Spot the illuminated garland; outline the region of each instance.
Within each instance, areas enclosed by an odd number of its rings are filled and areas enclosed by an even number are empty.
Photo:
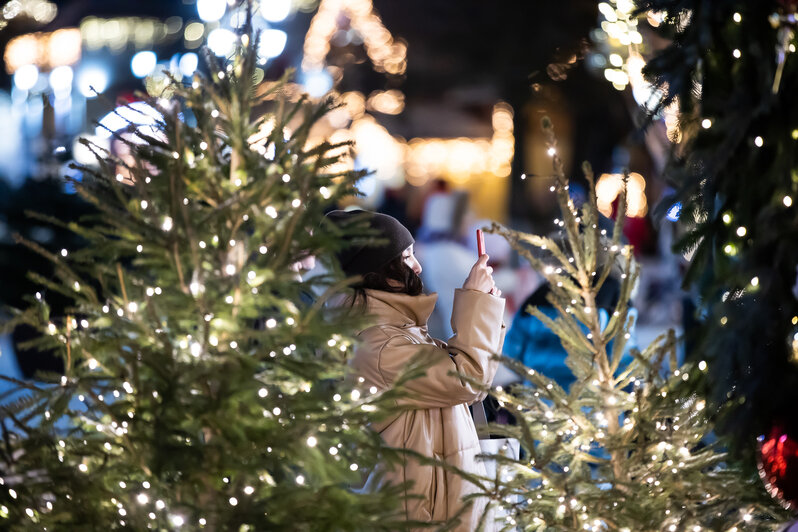
[[[306,71],[314,71],[324,69],[325,59],[330,50],[330,40],[339,29],[338,18],[343,14],[349,18],[352,29],[361,34],[367,54],[376,71],[400,76],[405,73],[407,63],[406,58],[407,47],[405,43],[394,39],[374,10],[371,0],[322,0],[316,14],[312,20],[304,44],[304,56],[301,67]]]

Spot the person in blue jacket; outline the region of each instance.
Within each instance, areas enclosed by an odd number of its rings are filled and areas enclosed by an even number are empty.
[[[504,355],[519,361],[525,365],[556,381],[565,391],[575,381],[575,377],[565,362],[567,354],[558,336],[544,325],[539,319],[528,312],[529,306],[534,306],[551,319],[558,318],[558,312],[546,298],[551,289],[548,283],[544,283],[531,294],[520,307],[507,334],[504,345]],[[603,284],[597,295],[596,302],[599,309],[600,324],[605,327],[620,298],[620,282],[610,274]],[[630,359],[629,351],[635,347],[634,324],[630,330],[631,338],[627,341],[620,368],[625,367]],[[637,315],[636,309],[629,307],[629,314],[636,323]],[[612,350],[612,342],[608,346],[608,351]],[[584,333],[588,332],[586,327],[582,326]]]

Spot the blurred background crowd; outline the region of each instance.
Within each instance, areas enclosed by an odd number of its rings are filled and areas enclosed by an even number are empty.
[[[551,116],[559,137],[559,152],[573,181],[570,192],[577,203],[587,192],[580,169],[582,160],[590,161],[596,174],[599,205],[606,216],[613,217],[624,169],[629,169],[629,219],[624,233],[643,265],[642,277],[634,297],[640,345],[668,326],[681,329],[690,312],[690,297],[679,289],[682,258],[670,252],[680,205],[659,205],[670,190],[660,176],[674,131],[667,112],[644,134],[640,133],[641,106],[654,95],[635,69],[639,57],[628,53],[630,44],[642,42],[645,27],[623,27],[601,4],[591,0],[558,2],[447,0],[260,0],[252,23],[261,31],[259,75],[264,93],[287,71],[294,69],[287,91],[292,98],[304,92],[317,99],[331,92],[343,103],[314,133],[314,137],[356,141],[348,165],[373,171],[359,183],[364,196],[345,202],[393,215],[413,231],[427,289],[442,295],[430,325],[432,334],[444,337],[449,331],[453,288],[460,286],[476,256],[474,229],[497,221],[515,229],[546,235],[555,228],[557,209],[552,187],[551,160],[539,129],[542,116]],[[36,290],[25,274],[32,272],[48,275],[48,263],[15,245],[13,234],[22,234],[54,253],[81,245],[67,232],[28,218],[24,212],[34,209],[67,223],[91,211],[62,178],[65,174],[81,179],[69,162],[93,163],[94,155],[77,140],[82,136],[123,156],[111,140],[111,132],[126,129],[128,120],[146,126],[154,118],[136,105],[142,92],[163,97],[169,76],[190,83],[195,70],[203,68],[203,49],[221,57],[231,52],[233,32],[245,22],[244,12],[237,3],[224,0],[139,0],[135,2],[14,0],[0,2],[0,116],[0,303],[20,306],[22,297]],[[541,285],[541,277],[503,239],[487,235],[487,247],[497,284],[507,298],[507,324]],[[17,358],[25,330],[0,340],[0,372],[30,377],[35,369],[52,369],[57,362],[35,351]],[[632,10],[631,3],[618,1],[616,8]],[[657,47],[656,36],[644,35],[649,45]],[[124,102],[131,105],[115,115],[114,109]]]

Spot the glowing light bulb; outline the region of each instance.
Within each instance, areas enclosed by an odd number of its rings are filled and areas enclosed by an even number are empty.
[[[259,13],[264,19],[270,22],[281,22],[289,15],[292,3],[291,0],[270,0],[265,2],[261,2]]]
[[[216,28],[209,33],[207,40],[208,48],[217,56],[228,57],[234,52],[237,39],[236,33],[224,28]],[[220,79],[224,79],[224,72],[218,74]],[[218,110],[215,117],[218,116]]]
[[[258,59],[262,62],[281,55],[285,48],[287,41],[287,35],[284,31],[275,29],[262,30],[258,50]]]
[[[89,67],[81,72],[78,79],[78,86],[82,95],[87,98],[93,98],[105,91],[108,85],[109,79],[108,75],[105,70],[95,67]]]
[[[143,78],[151,74],[155,70],[157,63],[157,55],[152,51],[142,51],[135,54],[131,60],[130,67],[134,76],[138,78]]]
[[[19,67],[15,73],[13,79],[15,87],[22,91],[27,91],[33,88],[36,84],[39,78],[39,69],[34,65],[30,64]]]
[[[200,19],[206,22],[214,22],[220,20],[223,16],[226,10],[226,4],[225,0],[197,0],[197,12]]]

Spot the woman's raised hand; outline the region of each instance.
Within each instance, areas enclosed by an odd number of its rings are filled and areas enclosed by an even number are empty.
[[[483,254],[474,265],[463,285],[463,289],[473,290],[500,296],[501,292],[495,285],[492,275],[493,268],[488,266],[489,255]]]

